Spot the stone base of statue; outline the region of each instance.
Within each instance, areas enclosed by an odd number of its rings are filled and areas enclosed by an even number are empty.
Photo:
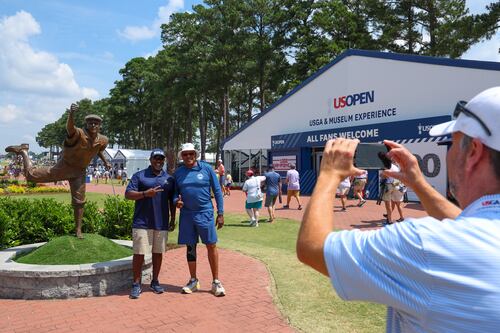
[[[11,261],[15,256],[41,246],[46,243],[33,244],[20,246],[0,251],[0,298],[9,299],[61,299],[98,296],[103,296],[129,290],[132,284],[132,256],[106,262],[75,265],[39,265],[21,264]],[[152,262],[151,255],[145,255],[142,277],[142,283],[150,283],[152,270]],[[113,240],[114,242],[132,248],[132,241]]]

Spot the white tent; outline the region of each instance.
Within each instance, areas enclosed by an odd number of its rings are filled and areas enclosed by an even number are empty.
[[[125,149],[119,149],[116,153],[113,160],[115,165],[116,164],[120,167],[126,168],[129,178],[134,173],[140,170],[147,168],[150,164],[149,160],[151,151],[147,150]]]

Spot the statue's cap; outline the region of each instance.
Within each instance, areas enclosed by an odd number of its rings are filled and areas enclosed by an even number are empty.
[[[92,120],[99,120],[97,121],[102,122],[102,118],[99,116],[95,114],[90,114],[85,117],[85,121]]]

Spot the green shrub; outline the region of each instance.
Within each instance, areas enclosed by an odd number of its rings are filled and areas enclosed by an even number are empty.
[[[96,202],[91,201],[87,201],[86,205],[85,203],[84,214],[82,224],[82,232],[96,234],[100,234],[103,227],[103,212],[99,208]]]
[[[0,207],[0,249],[2,249],[14,246],[20,245],[18,238],[18,234],[19,230],[18,225],[15,220],[10,217],[4,209],[3,207]]]
[[[75,227],[73,209],[70,204],[63,204],[53,199],[13,199],[9,197],[0,197],[0,248],[47,241],[55,237],[75,233]],[[98,233],[109,238],[130,239],[134,208],[134,202],[117,196],[107,196],[104,205],[104,210],[100,210],[95,202],[86,202],[82,224],[82,231],[86,233]]]
[[[124,198],[116,196],[108,196],[104,203],[103,229],[100,234],[108,238],[127,239],[131,239],[134,208],[134,201],[124,199]]]

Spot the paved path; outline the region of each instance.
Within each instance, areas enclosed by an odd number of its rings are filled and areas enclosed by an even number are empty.
[[[167,288],[167,292],[160,295],[153,294],[147,285],[143,285],[144,292],[138,300],[129,300],[127,292],[110,296],[62,300],[27,301],[21,300],[0,300],[0,333],[38,332],[185,332],[293,332],[274,305],[270,291],[270,279],[265,265],[257,260],[232,251],[220,250],[221,263],[220,272],[228,296],[217,298],[210,293],[211,277],[206,251],[202,248],[198,249],[199,258],[199,276],[201,284],[201,290],[191,295],[180,294],[180,289],[189,279],[184,248],[180,248],[166,252],[159,279],[163,286]]]

